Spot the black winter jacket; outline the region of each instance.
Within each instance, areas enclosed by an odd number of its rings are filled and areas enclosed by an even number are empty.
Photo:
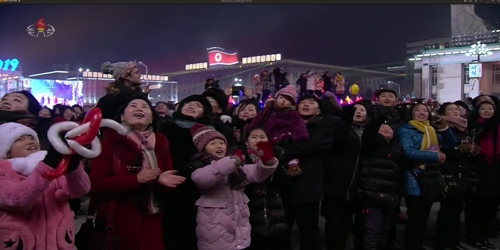
[[[324,182],[325,197],[342,199],[349,201],[357,199],[357,188],[359,180],[359,175],[360,171],[359,166],[361,162],[360,156],[361,148],[361,138],[358,134],[359,131],[363,129],[360,125],[351,124],[339,119],[334,127],[335,134],[330,151],[323,159],[323,165],[325,169]]]
[[[325,155],[330,153],[334,133],[337,133],[334,128],[336,117],[328,115],[320,117],[316,117],[305,123],[309,134],[309,139],[305,141],[293,143],[284,148],[285,153],[284,157],[286,161],[296,158],[299,158],[299,165],[302,170],[303,174],[292,178],[292,184],[290,197],[293,204],[304,204],[312,202],[317,202],[323,200],[323,179],[324,173],[321,164],[321,160]]]
[[[358,191],[360,199],[367,205],[383,207],[394,207],[399,205],[400,198],[402,194],[402,186],[404,181],[403,172],[400,165],[402,157],[402,152],[401,147],[395,139],[389,140],[378,134],[369,139],[363,141],[363,144],[373,143],[372,151],[367,152],[363,152],[359,187]]]

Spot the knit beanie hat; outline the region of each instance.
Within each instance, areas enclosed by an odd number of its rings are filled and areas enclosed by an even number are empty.
[[[194,144],[198,150],[200,152],[204,151],[205,148],[210,142],[211,141],[215,139],[219,139],[223,140],[226,144],[227,146],[227,141],[223,134],[217,131],[213,128],[202,124],[194,124],[191,129],[192,139]]]
[[[297,101],[298,95],[296,88],[292,85],[287,85],[286,87],[276,92],[275,97],[276,98],[280,95],[287,96],[293,99],[295,103]]]
[[[28,112],[34,115],[36,116],[34,117],[38,117],[38,114],[41,108],[40,104],[36,98],[29,92],[25,90],[21,90],[23,91],[12,92],[8,94],[12,94],[15,93],[24,95],[27,99],[28,103]]]
[[[112,74],[114,79],[117,80],[125,78],[125,77],[131,73],[133,69],[137,67],[136,63],[132,61],[128,62],[116,62],[118,63],[105,62],[101,67],[101,69],[102,73],[107,74]]]
[[[37,134],[34,130],[28,127],[18,123],[9,122],[4,124],[0,125],[0,132],[1,130],[0,137],[0,151],[0,158],[6,158],[7,153],[9,152],[12,146],[17,139],[24,135],[31,135],[38,143],[39,141]]]

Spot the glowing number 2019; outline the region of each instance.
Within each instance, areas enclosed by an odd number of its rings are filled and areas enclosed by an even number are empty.
[[[4,61],[0,59],[0,69],[5,71],[9,70],[13,72],[16,71],[17,67],[18,67],[19,63],[18,59],[8,59]]]

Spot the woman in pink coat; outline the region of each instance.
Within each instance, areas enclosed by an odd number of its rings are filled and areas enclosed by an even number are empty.
[[[5,123],[0,126],[0,142],[0,203],[0,249],[61,250],[74,250],[74,215],[71,211],[67,201],[68,198],[78,198],[86,194],[90,189],[90,183],[89,178],[80,165],[81,157],[77,156],[72,157],[66,174],[56,179],[48,179],[42,176],[43,173],[50,172],[56,167],[60,159],[61,155],[53,149],[46,151],[40,151],[39,141],[35,131],[23,125],[16,123]]]
[[[267,142],[262,142],[257,145],[261,154],[257,164],[243,165],[243,154],[240,150],[233,152],[232,156],[227,156],[226,139],[222,134],[211,128],[201,125],[192,126],[193,141],[200,153],[195,156],[195,161],[190,166],[192,180],[199,189],[201,196],[196,202],[197,210],[197,222],[196,233],[198,240],[198,250],[234,250],[245,249],[250,246],[250,239],[251,227],[249,221],[248,197],[243,193],[245,185],[249,183],[260,183],[267,179],[276,169],[278,162],[274,155],[272,146]]]

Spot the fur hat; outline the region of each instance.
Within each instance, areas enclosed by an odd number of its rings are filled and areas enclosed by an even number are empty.
[[[116,62],[118,63],[105,62],[101,67],[101,69],[102,73],[107,74],[112,74],[114,79],[117,80],[125,78],[125,77],[131,73],[133,69],[137,67],[136,63],[132,61],[128,62]]]
[[[210,103],[205,96],[201,95],[191,95],[181,100],[178,105],[177,110],[176,112],[180,113],[184,105],[187,103],[195,101],[201,103],[203,107],[204,113],[203,111],[203,116],[206,117],[211,117],[212,113],[212,107]]]
[[[228,97],[222,89],[211,87],[213,88],[209,88],[202,93],[202,95],[206,97],[210,97],[214,99],[218,104],[220,108],[223,112],[227,109],[229,101]]]
[[[36,132],[32,129],[28,127],[18,123],[9,122],[4,124],[0,125],[0,131],[3,131],[0,134],[0,141],[3,143],[0,143],[0,158],[6,158],[7,154],[10,150],[15,141],[19,138],[24,135],[32,135],[36,142],[40,142]]]
[[[298,94],[296,88],[292,85],[288,85],[284,88],[283,88],[276,92],[275,96],[276,98],[280,95],[287,96],[293,99],[295,103],[296,101],[297,103]]]
[[[191,129],[192,138],[193,142],[198,150],[200,152],[204,151],[205,148],[210,142],[211,141],[215,139],[219,139],[223,140],[226,144],[227,146],[227,141],[223,134],[217,131],[213,128],[202,124],[195,124]]]

